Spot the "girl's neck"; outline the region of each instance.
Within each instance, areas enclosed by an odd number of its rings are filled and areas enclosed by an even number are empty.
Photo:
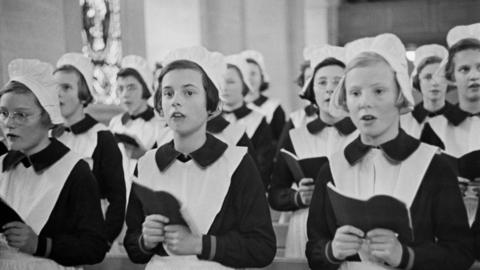
[[[428,111],[430,112],[434,112],[438,111],[444,107],[445,105],[445,99],[424,99],[423,103],[423,107]]]
[[[472,101],[465,99],[461,99],[460,97],[459,102],[459,107],[464,111],[472,114],[476,114],[480,112],[480,100],[478,101]]]
[[[73,113],[68,117],[65,118],[66,124],[69,126],[73,125],[77,123],[83,119],[84,119],[85,115],[85,113],[83,107],[84,106],[80,107]]]
[[[321,120],[325,123],[329,125],[332,125],[336,123],[339,119],[334,117],[328,112],[324,110],[319,110],[319,116]]]
[[[200,128],[195,131],[188,134],[184,134],[174,133],[174,146],[177,151],[186,155],[187,155],[202,147],[206,141],[206,122]]]
[[[241,108],[243,106],[244,102],[243,100],[241,101],[236,103],[230,104],[224,103],[223,106],[223,110],[228,111],[235,111],[237,109]]]

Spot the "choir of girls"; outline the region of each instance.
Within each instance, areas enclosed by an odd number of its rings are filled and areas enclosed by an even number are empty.
[[[9,81],[0,89],[0,203],[13,209],[22,219],[0,225],[0,269],[79,269],[85,265],[100,263],[115,244],[123,245],[132,263],[146,264],[146,269],[232,269],[269,266],[276,254],[276,239],[270,215],[271,210],[290,212],[284,257],[303,258],[312,269],[468,269],[480,255],[480,212],[468,217],[458,182],[469,185],[480,178],[480,49],[480,24],[453,27],[447,34],[447,48],[437,44],[426,44],[416,49],[413,73],[408,75],[405,47],[397,36],[388,34],[354,40],[343,47],[324,45],[305,49],[298,85],[302,88],[298,95],[306,102],[302,108],[287,115],[278,101],[265,95],[271,83],[263,56],[257,51],[249,50],[226,56],[199,46],[175,49],[164,57],[160,74],[156,77],[143,57],[130,55],[123,58],[116,79],[116,94],[125,112],[113,117],[107,126],[86,112],[95,99],[92,61],[80,53],[68,53],[60,57],[55,66],[33,59],[15,59],[8,66]],[[413,235],[407,238],[395,231],[380,227],[365,232],[351,224],[339,225],[327,190],[332,187],[348,196],[364,200],[376,195],[388,195],[404,203],[409,210]],[[301,178],[292,171],[289,156],[297,160],[304,174]],[[448,91],[457,91],[459,104],[450,103],[446,98]],[[144,194],[162,195],[163,203],[155,202]],[[417,91],[422,100],[415,104],[413,91]]]

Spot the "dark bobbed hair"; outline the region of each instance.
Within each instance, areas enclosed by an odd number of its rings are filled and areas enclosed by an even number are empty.
[[[246,60],[248,63],[255,64],[259,69],[261,73],[261,81],[260,87],[259,89],[261,93],[269,88],[269,83],[265,81],[264,75],[263,71],[264,72],[258,62],[251,58],[247,58]]]
[[[412,80],[412,84],[413,88],[421,92],[420,83],[420,79],[419,77],[422,70],[427,66],[433,64],[441,63],[442,61],[442,59],[440,57],[436,56],[431,56],[422,60],[416,69],[416,73],[413,77]]]
[[[139,72],[132,68],[122,68],[124,69],[120,69],[117,73],[117,79],[120,78],[124,78],[130,76],[134,77],[137,81],[139,81],[142,87],[142,99],[144,99],[146,100],[151,97],[151,95],[150,91],[149,91],[146,83],[143,79],[139,73]]]
[[[313,82],[315,75],[319,69],[320,69],[327,66],[338,66],[344,69],[345,69],[346,65],[341,61],[335,58],[331,57],[329,57],[324,60],[315,66],[314,71],[313,71],[310,83],[307,87],[307,88],[303,96],[303,98],[310,101],[311,103],[316,104],[314,91],[313,86]]]
[[[239,76],[242,83],[242,95],[245,96],[247,95],[250,90],[248,87],[245,83],[243,76],[239,68],[235,65],[231,64],[227,64],[227,68],[230,69],[234,69]]]
[[[479,50],[480,52],[480,40],[472,38],[467,38],[459,41],[453,45],[449,48],[449,54],[448,59],[445,70],[445,76],[447,80],[451,81],[455,81],[454,74],[455,63],[454,62],[454,58],[456,54],[462,51],[469,50]]]
[[[217,88],[200,65],[188,60],[177,60],[166,65],[161,72],[158,79],[158,88],[155,92],[154,99],[154,106],[156,111],[161,115],[163,115],[162,102],[162,81],[165,75],[169,72],[175,70],[184,70],[186,69],[198,71],[202,76],[202,80],[203,86],[206,92],[206,108],[209,113],[213,113],[217,110],[219,102],[219,93]]]
[[[93,102],[93,97],[89,89],[88,90],[88,85],[84,77],[78,69],[72,65],[64,65],[57,68],[54,72],[54,74],[61,71],[63,72],[70,73],[74,73],[78,76],[78,80],[77,84],[78,88],[78,97],[81,102],[82,100],[83,107],[87,107],[89,104]]]
[[[52,122],[49,115],[42,105],[40,103],[38,99],[35,95],[25,84],[15,81],[11,81],[5,85],[0,91],[0,99],[4,94],[9,93],[21,94],[26,95],[30,95],[34,97],[34,101],[37,106],[41,109],[40,121],[41,121],[42,126],[49,128],[53,126]]]

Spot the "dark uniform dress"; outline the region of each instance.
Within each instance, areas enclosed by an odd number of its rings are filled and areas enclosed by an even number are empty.
[[[0,240],[0,269],[74,269],[83,265],[98,263],[102,261],[108,248],[105,224],[102,216],[98,186],[86,162],[82,160],[80,156],[55,139],[51,139],[49,146],[37,153],[27,157],[19,152],[12,151],[0,157],[1,172],[0,177],[0,197],[15,210],[39,237],[36,252],[33,256],[19,252],[7,246],[5,240]]]
[[[437,269],[467,269],[473,264],[473,238],[469,229],[466,211],[459,190],[456,177],[443,156],[439,155],[437,147],[422,143],[401,130],[396,138],[376,148],[362,144],[360,136],[341,151],[334,154],[326,165],[320,170],[310,208],[307,226],[308,238],[306,253],[311,269],[378,269],[393,269],[385,265],[369,261],[362,252],[354,256],[349,257],[344,261],[340,261],[333,257],[331,243],[338,227],[330,200],[327,193],[327,183],[331,183],[341,192],[360,199],[367,199],[374,195],[383,194],[391,196],[404,202],[410,211],[413,233],[413,241],[404,241],[399,237],[403,250],[402,257],[399,269]]]
[[[110,244],[117,238],[122,228],[124,220],[126,204],[126,191],[123,170],[119,170],[122,165],[122,158],[121,153],[113,136],[106,126],[98,122],[87,113],[84,118],[70,127],[65,129],[61,134],[55,134],[58,140],[67,146],[73,151],[79,154],[90,163],[91,168],[99,186],[100,196],[102,200],[102,207],[104,211],[105,219],[107,230],[107,238]]]
[[[300,165],[306,177],[314,179],[317,175],[320,168],[327,160],[330,155],[342,148],[348,143],[352,141],[358,134],[355,127],[349,118],[345,118],[330,126],[325,123],[319,118],[303,126],[290,130],[281,151],[287,151],[295,155],[298,159]],[[297,191],[299,179],[295,179],[286,162],[283,155],[279,155],[274,166],[271,184],[268,194],[269,203],[273,209],[280,211],[294,211],[290,219],[285,247],[285,257],[304,257],[307,238],[306,225],[308,210],[308,205],[303,204]]]
[[[173,141],[149,152],[138,161],[138,177],[133,184],[127,212],[127,231],[124,243],[130,259],[137,263],[148,263],[147,269],[223,269],[253,267],[264,267],[272,262],[276,249],[276,243],[264,190],[260,177],[252,159],[247,153],[246,148],[228,145],[208,133],[207,140],[203,146],[186,157],[175,150]],[[182,216],[193,233],[202,236],[202,253],[197,256],[174,256],[162,243],[153,250],[146,250],[141,239],[143,222],[145,218],[144,206],[135,193],[141,187],[146,187],[152,190],[168,192],[178,199],[182,206],[180,210]]]
[[[261,94],[257,99],[252,102],[248,104],[249,108],[253,109],[263,114],[266,118],[267,123],[271,128],[274,141],[277,142],[279,139],[282,131],[285,124],[285,112],[282,108],[279,102],[267,97]]]

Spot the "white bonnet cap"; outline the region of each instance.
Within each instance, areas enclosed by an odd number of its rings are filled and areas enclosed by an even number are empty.
[[[372,37],[362,38],[349,43],[345,45],[346,53],[346,61],[347,65],[362,53],[367,52],[373,52],[383,57],[392,68],[394,72],[402,93],[407,101],[407,106],[400,109],[400,113],[403,114],[411,111],[414,106],[414,99],[412,94],[412,90],[409,83],[409,79],[405,48],[402,42],[396,35],[389,33],[385,33]],[[341,105],[341,93],[345,79],[345,75],[334,92],[331,101],[331,106],[330,108],[333,114],[344,109]]]
[[[303,54],[304,54],[304,58],[310,62],[310,67],[312,71],[321,63],[328,58],[334,58],[340,61],[345,64],[345,54],[346,52],[344,47],[328,45],[324,45],[322,46],[305,48]],[[313,88],[314,74],[309,78],[309,79],[304,85],[301,91],[300,96],[301,96],[313,103],[315,103],[315,97],[313,92]]]
[[[224,77],[226,70],[226,65],[224,57],[221,53],[208,51],[207,49],[201,46],[190,47],[180,48],[169,52],[165,57],[162,63],[166,66],[171,63],[178,60],[187,60],[193,62],[197,64],[204,70],[206,74],[214,84],[217,88],[217,90],[223,89],[224,81]]]
[[[259,52],[255,50],[246,50],[241,53],[245,58],[246,59],[251,59],[258,63],[258,64],[260,67],[265,82],[269,82],[270,80],[269,76],[267,72],[265,63],[263,55]]]
[[[245,57],[241,54],[233,54],[235,55],[230,55],[225,57],[226,64],[230,64],[235,66],[240,70],[242,77],[243,81],[251,91],[253,87],[251,85],[249,80],[248,79],[249,67]]]
[[[65,53],[57,62],[56,68],[59,68],[63,66],[70,65],[77,69],[84,78],[88,88],[88,90],[92,95],[93,88],[92,84],[93,80],[93,65],[91,59],[84,55],[79,53]]]
[[[447,43],[449,47],[453,46],[454,44],[463,39],[470,38],[474,38],[480,40],[480,23],[477,23],[469,25],[464,25],[456,26],[449,30],[448,34],[447,35]]]
[[[133,69],[138,72],[141,77],[146,85],[150,93],[153,95],[153,73],[151,69],[150,69],[146,60],[142,57],[135,55],[128,55],[123,58],[121,62],[121,67],[122,69],[129,68]]]
[[[36,59],[15,59],[10,62],[8,66],[9,82],[15,81],[23,84],[31,90],[38,100],[40,104],[48,114],[53,124],[60,124],[64,122],[60,112],[57,85],[53,73],[54,69],[49,63],[43,62]]]

